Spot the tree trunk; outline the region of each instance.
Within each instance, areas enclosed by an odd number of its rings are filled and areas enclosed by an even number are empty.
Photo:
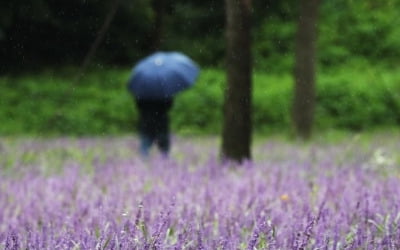
[[[109,28],[111,23],[114,18],[119,6],[120,0],[113,0],[112,5],[109,11],[103,24],[99,30],[95,40],[84,59],[76,77],[74,83],[78,83],[85,72],[87,67],[89,66],[90,61],[91,61],[104,38]]]
[[[251,133],[252,129],[251,118],[252,92],[252,73],[251,40],[251,0],[225,0],[226,6],[226,31],[227,51],[226,49],[227,85],[225,91],[223,131],[222,138],[222,158],[240,162],[244,159],[251,159]]]
[[[315,67],[316,53],[317,23],[318,7],[319,9],[320,0],[300,0],[300,13],[298,23],[296,42],[296,53],[294,74],[295,80],[295,90],[292,110],[293,120],[296,135],[304,139],[309,139],[311,136],[314,117],[315,101]]]
[[[152,0],[152,8],[154,12],[155,17],[150,36],[151,41],[150,42],[150,46],[152,51],[157,51],[161,49],[162,48],[163,40],[164,27],[165,5],[165,0]]]

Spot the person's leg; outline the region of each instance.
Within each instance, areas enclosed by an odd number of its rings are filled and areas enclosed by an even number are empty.
[[[140,136],[140,154],[144,157],[148,157],[150,149],[153,143],[154,139],[153,137],[144,133],[141,133]]]
[[[157,139],[157,145],[160,151],[164,156],[168,156],[170,149],[170,136],[168,132],[165,132],[158,134]]]
[[[139,113],[140,114],[139,118],[138,131],[139,129],[140,144],[139,151],[142,156],[146,158],[148,157],[151,147],[154,142],[156,138],[153,126],[152,125],[152,119],[153,119],[151,110],[149,110],[145,103],[141,102],[138,101]]]
[[[170,149],[170,141],[169,122],[168,111],[166,110],[162,110],[164,111],[159,113],[157,130],[156,133],[156,139],[157,145],[161,153],[166,157],[168,156]]]

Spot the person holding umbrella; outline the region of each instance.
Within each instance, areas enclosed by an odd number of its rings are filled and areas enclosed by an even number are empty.
[[[187,56],[179,52],[156,52],[138,62],[135,66],[130,77],[128,84],[128,88],[134,97],[139,114],[140,152],[142,156],[147,157],[152,146],[155,142],[159,149],[164,156],[168,156],[170,149],[170,141],[169,112],[173,104],[173,99],[176,94],[192,86],[195,82],[200,71],[198,66]]]

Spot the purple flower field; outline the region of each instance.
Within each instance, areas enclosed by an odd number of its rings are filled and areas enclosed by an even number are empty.
[[[155,150],[150,160],[142,160],[137,154],[138,141],[132,137],[118,138],[0,139],[0,249],[400,249],[400,135],[376,135],[366,139],[355,136],[333,143],[325,143],[321,141],[305,144],[277,139],[258,140],[253,147],[254,161],[245,163],[239,166],[227,163],[223,164],[218,161],[219,140],[210,138],[175,138],[170,159],[161,159]]]

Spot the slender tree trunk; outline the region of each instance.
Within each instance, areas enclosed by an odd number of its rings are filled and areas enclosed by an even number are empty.
[[[296,41],[296,54],[294,74],[295,80],[295,90],[292,110],[293,120],[296,135],[304,139],[308,139],[311,137],[314,117],[315,101],[315,70],[317,29],[317,18],[320,0],[300,0],[300,13],[298,21],[298,27]]]
[[[58,109],[54,115],[50,117],[47,123],[49,127],[53,127],[61,120],[64,115],[64,110],[65,106],[70,99],[76,87],[80,82],[86,71],[86,70],[102,42],[115,16],[120,4],[120,0],[113,0],[111,7],[107,15],[103,24],[100,28],[94,41],[84,59],[73,81],[68,89],[66,90],[58,101]]]
[[[84,74],[91,61],[104,38],[109,28],[111,23],[114,18],[119,6],[120,0],[113,0],[112,5],[109,11],[103,24],[99,30],[95,40],[91,46],[87,54],[84,59],[77,75],[76,78],[75,82],[79,82],[81,78]]]
[[[225,0],[226,8],[226,34],[227,48],[226,52],[227,80],[227,85],[225,90],[224,115],[222,141],[222,151],[221,153],[223,158],[240,162],[244,159],[251,159],[251,134],[252,130],[251,117],[252,93],[252,72],[251,39],[251,0]]]
[[[150,42],[151,50],[156,51],[161,49],[163,42],[164,25],[165,7],[165,0],[152,0],[152,7],[154,12],[155,18],[154,16],[154,21],[150,36],[151,41]]]

